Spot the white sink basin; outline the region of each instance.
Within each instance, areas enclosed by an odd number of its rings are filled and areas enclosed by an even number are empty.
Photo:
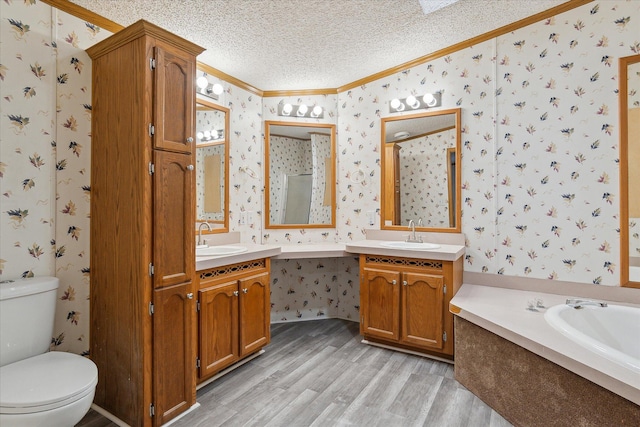
[[[246,252],[248,248],[241,246],[209,246],[211,247],[196,248],[196,257],[212,256],[216,256],[231,255]]]
[[[388,242],[384,242],[380,243],[380,246],[396,249],[417,250],[428,250],[441,248],[439,244],[425,243],[416,242],[394,241],[390,241]]]

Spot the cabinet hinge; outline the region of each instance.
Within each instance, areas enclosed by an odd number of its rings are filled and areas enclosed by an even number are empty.
[[[443,293],[446,294],[447,292],[447,285],[445,284],[443,288]]]
[[[149,63],[150,69],[153,70],[156,68],[156,60],[154,58],[150,58]]]
[[[199,358],[196,358],[196,368],[200,369],[199,368],[201,367],[201,363]]]
[[[198,299],[196,302],[196,310],[199,312],[201,308],[200,303],[200,302]]]
[[[443,341],[446,342],[447,340],[447,335],[446,331],[444,332],[443,333]]]
[[[150,315],[153,315],[154,313],[154,304],[151,302],[149,302],[148,310]]]
[[[155,413],[155,407],[153,403],[151,403],[149,409],[149,411],[150,417],[154,417]]]
[[[154,136],[155,133],[155,129],[154,125],[150,123],[148,126],[149,137],[150,136]]]
[[[153,263],[149,263],[149,276],[153,276],[154,274],[154,267]]]
[[[150,161],[148,166],[149,172],[150,173],[148,174],[153,175],[155,171],[155,167],[153,163],[151,162]]]

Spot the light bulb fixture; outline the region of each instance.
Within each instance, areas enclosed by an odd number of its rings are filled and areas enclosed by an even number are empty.
[[[428,93],[423,96],[417,97],[413,95],[408,96],[407,98],[401,99],[396,98],[390,101],[389,106],[389,112],[392,113],[401,112],[408,108],[413,110],[437,107],[441,105],[441,92],[436,92],[434,93]]]
[[[202,73],[204,74],[196,79],[196,93],[206,96],[215,100],[219,100],[219,95],[224,92],[224,88],[221,84],[217,83],[210,83],[207,77],[207,73]]]
[[[278,106],[278,115],[280,116],[302,118],[323,118],[324,114],[324,110],[321,106],[317,105],[311,108],[305,104],[296,105],[289,103],[283,103],[281,102]]]
[[[297,109],[296,115],[299,117],[304,117],[308,111],[308,106],[307,108],[306,104],[300,104],[302,105],[298,106],[298,111]]]

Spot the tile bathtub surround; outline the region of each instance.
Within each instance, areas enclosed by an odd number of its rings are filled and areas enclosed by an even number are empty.
[[[388,115],[386,105],[391,99],[429,90],[443,92],[443,108],[462,107],[463,144],[462,167],[463,231],[466,239],[465,272],[543,279],[562,288],[562,281],[615,287],[619,282],[619,240],[617,58],[640,52],[636,28],[640,17],[640,1],[595,1],[554,17],[398,73],[334,95],[263,98],[226,82],[219,103],[230,109],[230,231],[240,232],[242,243],[330,243],[363,240],[368,225],[367,214],[380,208],[380,118]],[[83,51],[111,33],[39,2],[1,2],[3,45],[0,55],[1,95],[1,148],[0,267],[2,279],[55,273],[61,280],[54,341],[59,349],[82,353],[88,348],[89,231],[90,61]],[[263,230],[263,120],[277,120],[277,104],[283,100],[299,101],[325,108],[323,123],[337,123],[337,228],[329,230]],[[357,270],[339,266],[340,285],[351,295],[358,295]],[[315,264],[305,262],[298,273],[305,278],[316,274]],[[240,225],[241,211],[253,212],[253,223]],[[288,307],[295,314],[304,306]],[[363,172],[364,180],[352,179]]]

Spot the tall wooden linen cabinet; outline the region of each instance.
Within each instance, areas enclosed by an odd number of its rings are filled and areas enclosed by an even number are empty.
[[[196,361],[195,350],[196,319],[195,290],[194,193],[195,61],[202,48],[145,21],[139,21],[87,50],[92,60],[91,225],[90,355],[99,370],[95,403],[128,424],[134,426],[160,426],[195,404]]]

